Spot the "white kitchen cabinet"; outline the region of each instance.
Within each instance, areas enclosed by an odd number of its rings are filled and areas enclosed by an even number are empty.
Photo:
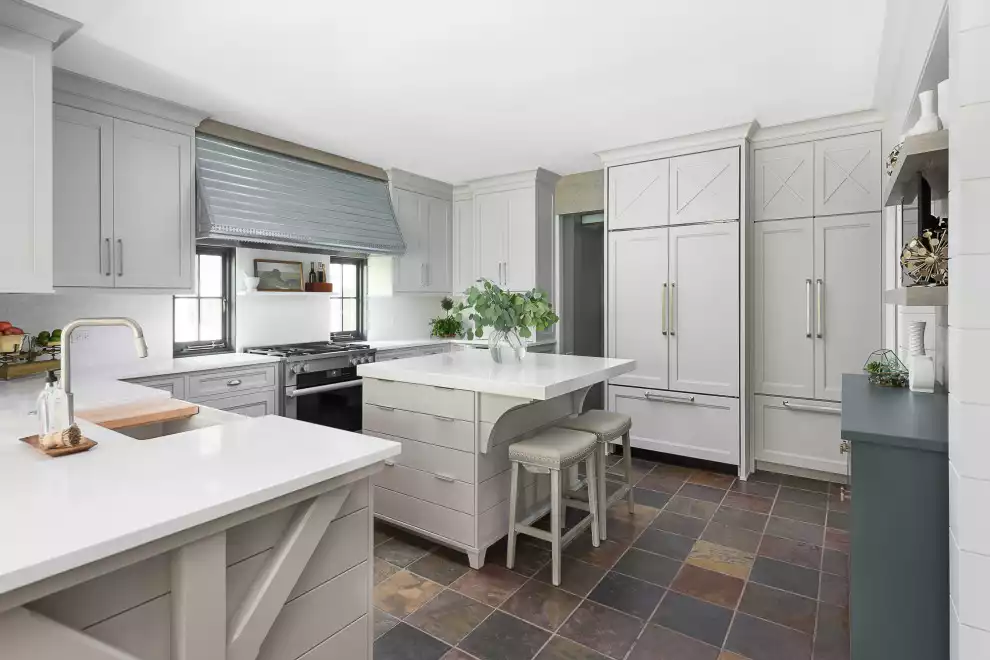
[[[880,131],[870,132],[816,141],[814,145],[815,180],[814,201],[814,215],[818,216],[867,212],[879,210],[881,206],[881,164],[883,159]]]
[[[270,390],[224,396],[209,397],[196,399],[195,402],[210,407],[250,417],[259,417],[276,414],[275,389]]]
[[[0,292],[21,293],[51,292],[53,287],[52,134],[52,47],[78,28],[79,24],[28,4],[1,0],[0,5],[0,216],[2,220],[4,253],[0,263]]]
[[[815,398],[837,401],[841,400],[841,374],[859,372],[870,353],[883,345],[882,320],[881,212],[815,218],[815,286],[816,290],[815,351]]]
[[[814,216],[814,169],[815,143],[808,142],[755,150],[754,158],[754,184],[753,221],[809,217]]]
[[[840,451],[841,406],[834,403],[807,401],[765,396],[756,396],[754,410],[754,448],[757,461],[845,475],[847,471],[846,457]]]
[[[636,359],[636,369],[610,381],[632,386],[665,389],[669,388],[667,311],[668,285],[668,229],[662,228],[609,233],[608,321],[609,357]]]
[[[675,227],[669,230],[668,318],[669,364],[669,387],[673,390],[731,396],[739,396],[739,227],[737,223],[717,223]]]
[[[632,419],[631,444],[638,448],[730,464],[738,464],[740,455],[739,412],[739,398],[687,394],[612,385],[608,388],[609,410],[629,415]]]
[[[808,398],[815,397],[814,282],[814,220],[807,218],[756,223],[753,229],[753,315],[754,329],[752,375],[754,392]]]
[[[54,255],[54,286],[113,287],[114,279],[112,250],[114,226],[113,221],[113,173],[113,118],[74,108],[56,105],[54,109]]]
[[[393,269],[394,277],[393,290],[397,292],[418,293],[450,293],[452,285],[451,272],[452,248],[452,186],[441,182],[398,170],[390,170],[393,202],[399,227],[406,245],[406,252],[396,259],[396,265]]]
[[[474,205],[469,191],[458,190],[454,192],[453,211],[453,222],[452,233],[453,239],[452,264],[453,294],[461,294],[477,280],[475,253],[475,238]]]
[[[477,235],[477,271],[479,278],[488,279],[501,286],[504,282],[503,272],[504,248],[507,237],[509,207],[504,193],[496,192],[476,195],[475,202],[477,217],[476,229]]]
[[[732,147],[676,157],[670,160],[669,187],[669,224],[679,224],[731,220],[738,220],[740,216],[740,148]]]
[[[667,158],[638,163],[633,163],[610,168],[608,172],[608,199],[609,227],[612,230],[656,227],[668,225],[668,201],[670,162]]]

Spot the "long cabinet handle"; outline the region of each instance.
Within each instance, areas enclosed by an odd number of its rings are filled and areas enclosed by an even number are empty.
[[[817,295],[817,329],[816,334],[818,339],[823,338],[824,312],[823,295],[824,297],[824,284],[822,279],[816,279]]]
[[[691,395],[685,397],[681,397],[672,395],[660,395],[650,392],[646,392],[644,396],[649,401],[655,401],[673,403],[691,404],[695,402],[695,396]]]
[[[452,477],[447,475],[441,474],[434,474],[434,477],[441,481],[452,483],[456,480]]]
[[[118,250],[118,267],[117,276],[123,276],[123,244],[122,239],[117,238]]]
[[[812,306],[812,279],[805,279],[806,287],[806,338],[812,338],[812,317],[813,313]]]
[[[662,335],[664,336],[668,336],[668,320],[667,291],[668,285],[666,282],[662,284],[662,319],[661,317]]]
[[[672,282],[669,285],[670,292],[669,307],[669,336],[675,336],[676,320],[675,312],[676,306],[676,298],[675,291],[676,283]]]
[[[105,275],[109,277],[112,275],[112,263],[111,242],[111,238],[105,238],[105,246],[106,258],[107,262]]]
[[[792,403],[785,399],[781,404],[786,408],[797,411],[801,411],[841,415],[841,408],[836,408],[803,404],[798,404]]]

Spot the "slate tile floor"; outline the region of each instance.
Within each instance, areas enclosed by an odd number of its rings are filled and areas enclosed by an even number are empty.
[[[623,501],[609,511],[609,540],[596,549],[582,536],[565,550],[561,588],[551,586],[548,545],[521,535],[515,570],[505,569],[505,541],[489,550],[486,566],[480,572],[469,569],[465,556],[378,523],[375,532],[375,660],[848,660],[848,503],[840,501],[837,485],[760,472],[745,483],[723,474],[635,459],[637,510],[630,516]],[[618,467],[610,468],[609,478],[620,479]]]

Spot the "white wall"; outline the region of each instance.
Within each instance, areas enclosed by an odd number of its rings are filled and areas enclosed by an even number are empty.
[[[430,334],[429,320],[443,313],[440,304],[444,294],[403,294],[394,292],[392,286],[392,269],[394,262],[393,257],[372,257],[368,259],[366,314],[366,327],[369,340],[412,339],[428,338]]]
[[[990,499],[990,66],[990,0],[950,0],[950,76],[953,107],[950,128],[950,238],[949,333],[950,406],[949,423],[950,445],[950,581],[952,628],[950,657],[954,660],[983,660],[990,655],[990,521],[985,508]]]
[[[0,319],[7,320],[31,334],[60,327],[77,318],[100,316],[125,316],[135,319],[144,330],[149,352],[149,359],[168,359],[172,357],[172,327],[173,311],[172,296],[153,294],[145,295],[116,292],[100,293],[82,293],[61,291],[53,295],[38,295],[16,294],[0,295]],[[127,364],[138,361],[129,329],[121,327],[83,328],[73,334],[73,365],[79,367],[113,364]]]

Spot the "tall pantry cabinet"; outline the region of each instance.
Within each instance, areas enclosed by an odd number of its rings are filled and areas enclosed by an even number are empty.
[[[736,128],[601,154],[607,176],[606,225],[608,232],[607,275],[607,350],[610,357],[636,359],[637,369],[608,382],[608,408],[633,417],[632,442],[636,447],[741,466],[743,462],[741,387],[742,296],[741,259],[743,252],[740,227],[744,205],[745,161],[751,124]]]
[[[841,374],[859,372],[870,353],[882,346],[881,140],[879,131],[862,130],[815,139],[798,136],[781,143],[754,146],[751,310],[752,314],[751,373],[753,396],[753,445],[757,466],[782,466],[839,474],[847,473],[847,462],[840,450]]]

